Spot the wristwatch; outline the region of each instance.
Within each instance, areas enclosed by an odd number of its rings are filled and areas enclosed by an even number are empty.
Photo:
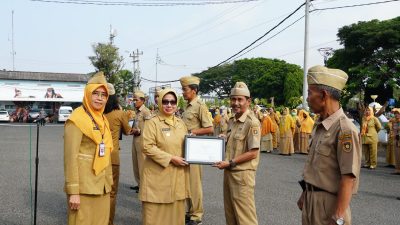
[[[335,216],[332,217],[332,218],[335,222],[337,225],[344,225],[345,223],[344,218],[343,217],[339,217],[339,218]]]
[[[229,160],[229,168],[233,168],[236,167],[237,164],[232,160]]]

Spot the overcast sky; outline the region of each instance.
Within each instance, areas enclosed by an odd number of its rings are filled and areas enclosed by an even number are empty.
[[[125,59],[125,68],[132,70],[132,63],[128,53],[138,49],[144,53],[140,58],[140,67],[144,78],[155,80],[156,69],[155,62],[157,47],[162,60],[169,65],[158,65],[158,80],[175,80],[182,76],[202,71],[219,63],[249,44],[275,25],[304,1],[298,0],[263,0],[233,4],[198,6],[152,7],[108,6],[45,3],[26,0],[1,0],[0,5],[0,69],[12,70],[11,41],[11,13],[14,9],[15,71],[88,73],[94,70],[88,58],[93,52],[91,45],[98,42],[109,42],[110,24],[117,32],[114,42]],[[377,5],[315,12],[310,15],[309,67],[318,64],[323,64],[323,59],[316,49],[324,47],[340,48],[336,35],[339,27],[353,23],[375,19],[384,20],[399,16],[400,1]],[[278,58],[303,67],[304,19],[241,58],[257,57]],[[312,8],[322,8],[383,1],[384,0],[315,0]],[[277,32],[305,14],[303,8],[275,31]],[[143,81],[142,88],[145,92],[155,84]],[[173,87],[178,87],[180,83],[174,83]],[[133,0],[123,0],[127,2],[136,2]]]

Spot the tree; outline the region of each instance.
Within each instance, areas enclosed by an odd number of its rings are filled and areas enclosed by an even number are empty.
[[[333,55],[328,61],[328,66],[341,69],[348,73],[349,77],[344,98],[344,103],[347,103],[350,98],[357,94],[366,98],[361,98],[362,104],[365,105],[365,100],[368,100],[370,95],[375,94],[379,95],[377,101],[382,103],[388,100],[388,98],[393,97],[393,89],[400,87],[400,17],[392,19],[383,21],[375,20],[365,22],[361,22],[340,28],[337,35],[344,48],[336,50]]]
[[[228,97],[232,88],[237,81],[242,81],[247,84],[253,98],[268,98],[275,97],[275,103],[280,104],[287,104],[292,97],[300,97],[302,92],[302,85],[303,73],[301,68],[296,65],[287,63],[283,60],[262,58],[253,58],[251,59],[242,59],[229,64],[225,64],[221,66],[211,68],[194,75],[199,76],[202,80],[200,84],[200,90],[204,93],[216,93],[219,98]]]
[[[125,98],[128,94],[128,93],[133,91],[133,74],[131,71],[127,70],[119,70],[114,76],[114,82],[113,84],[118,94],[125,99]]]
[[[113,45],[109,43],[106,44],[102,43],[92,44],[92,46],[95,56],[89,56],[90,61],[95,68],[96,72],[103,71],[106,77],[107,81],[113,84],[117,83],[118,79],[120,79],[116,75],[119,70],[123,67],[123,57],[118,54],[118,48]]]

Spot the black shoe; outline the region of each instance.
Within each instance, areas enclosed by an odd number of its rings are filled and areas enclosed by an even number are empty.
[[[132,190],[136,190],[138,193],[139,189],[139,186],[131,186],[130,189]]]
[[[398,200],[400,200],[400,197],[395,198]]]
[[[185,224],[188,225],[200,225],[203,223],[201,221],[197,221],[191,220],[187,223]]]

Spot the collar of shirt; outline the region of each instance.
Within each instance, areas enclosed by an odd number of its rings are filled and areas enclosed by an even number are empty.
[[[198,100],[198,97],[197,96],[189,102],[187,106],[188,107],[192,105],[194,105],[192,104]]]
[[[235,122],[239,121],[243,123],[244,121],[245,123],[245,120],[250,111],[247,109],[237,120],[235,116],[234,118],[234,122]]]
[[[319,120],[315,123],[318,125],[322,124],[326,130],[330,130],[329,129],[340,117],[344,113],[342,108],[341,108],[327,118],[325,119],[321,122],[321,120]]]
[[[138,111],[142,111],[145,107],[144,103],[138,110]]]

